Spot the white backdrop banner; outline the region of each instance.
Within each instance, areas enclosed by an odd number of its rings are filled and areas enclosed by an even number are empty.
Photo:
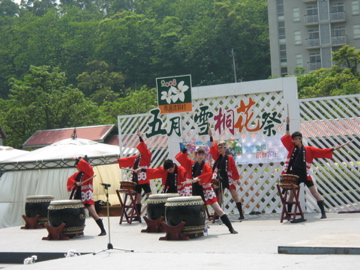
[[[287,151],[282,144],[280,138],[282,137],[279,135],[277,136],[248,136],[242,139],[237,139],[232,142],[228,143],[230,151],[233,155],[237,164],[247,164],[270,163],[281,162],[285,160],[287,155]]]

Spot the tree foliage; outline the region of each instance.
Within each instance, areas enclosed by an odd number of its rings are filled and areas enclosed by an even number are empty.
[[[48,66],[42,66],[40,67],[30,66],[30,73],[25,76],[23,80],[11,79],[11,87],[9,99],[6,105],[7,110],[2,111],[2,119],[10,139],[9,140],[10,144],[18,147],[37,130],[79,126],[96,123],[100,120],[100,110],[90,101],[86,98],[82,92],[70,85],[66,85],[66,78],[65,73],[60,71],[59,68],[52,68]]]
[[[156,106],[155,82],[157,77],[191,74],[193,85],[207,85],[244,81],[264,79],[270,76],[270,61],[267,9],[267,0],[100,0],[96,1],[80,0],[23,0],[19,6],[12,0],[0,0],[0,124],[9,136],[7,144],[18,147],[37,130],[109,123],[116,123],[117,115],[145,113]],[[301,97],[311,97],[355,93],[359,93],[359,51],[349,47],[344,47],[334,54],[334,67],[328,70],[323,69],[298,75],[299,93]]]
[[[335,64],[329,69],[321,69],[317,70],[297,76],[298,81],[299,97],[306,98],[341,95],[358,94],[360,93],[360,74],[358,64],[360,61],[360,51],[346,45],[338,51],[333,53],[333,60]]]

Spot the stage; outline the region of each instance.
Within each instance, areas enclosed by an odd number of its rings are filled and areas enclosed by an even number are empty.
[[[304,269],[318,267],[327,267],[331,269],[353,269],[357,268],[360,252],[360,234],[359,229],[360,213],[338,214],[328,213],[328,219],[320,220],[320,213],[305,213],[306,222],[293,224],[289,222],[280,223],[280,214],[250,215],[245,215],[246,219],[242,222],[237,221],[237,216],[230,216],[233,226],[240,234],[234,235],[229,233],[225,225],[207,223],[210,227],[208,231],[209,235],[186,241],[162,241],[158,240],[166,233],[141,233],[141,230],[146,228],[146,223],[135,222],[130,225],[126,223],[119,225],[119,217],[110,217],[111,237],[110,241],[115,249],[106,250],[109,242],[108,236],[96,236],[101,232],[92,218],[87,218],[83,237],[67,240],[55,241],[41,240],[48,235],[47,229],[24,230],[20,226],[0,229],[1,242],[0,247],[0,269],[65,269],[69,270],[87,266],[93,269],[116,268],[154,269],[165,268],[177,269],[181,268],[192,269],[230,269],[246,267],[252,269],[278,269],[282,268],[297,269]],[[30,265],[21,265],[24,259],[35,254],[38,258],[37,263]],[[70,249],[82,255],[65,259],[64,254],[68,253]],[[105,229],[108,228],[107,218],[104,218]],[[106,249],[96,255],[92,253]],[[341,254],[358,254],[356,255],[339,255]],[[332,256],[328,254],[339,254]]]

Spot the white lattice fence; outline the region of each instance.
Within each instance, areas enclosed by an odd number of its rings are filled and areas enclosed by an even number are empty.
[[[295,78],[284,78],[272,80],[194,88],[192,92],[193,100],[193,112],[189,113],[156,115],[153,111],[148,114],[125,116],[119,116],[118,121],[121,146],[134,147],[138,144],[138,139],[135,135],[138,128],[150,138],[144,138],[153,155],[151,167],[156,167],[162,164],[163,160],[167,158],[173,158],[180,151],[179,143],[191,141],[207,143],[209,139],[207,131],[207,123],[209,123],[213,132],[215,140],[230,140],[242,138],[249,138],[255,141],[261,139],[285,134],[283,124],[286,116],[287,104],[295,100],[297,91]],[[254,211],[259,211],[264,213],[281,212],[281,203],[275,187],[282,167],[279,161],[270,163],[246,164],[238,166],[241,177],[241,184],[237,190],[243,202],[245,214]],[[223,209],[228,213],[234,210],[235,204],[227,190],[224,197]],[[155,118],[160,119],[162,129],[166,130],[166,134],[158,135],[153,135]],[[290,115],[298,115],[298,103],[291,105]],[[153,192],[159,192],[161,187],[159,180],[152,184]],[[178,128],[174,132],[174,125]]]
[[[315,160],[312,175],[314,179],[316,179],[318,190],[325,200],[326,207],[332,211],[347,211],[358,210],[360,207],[360,198],[359,185],[360,173],[359,169],[360,165],[360,155],[359,134],[360,130],[359,105],[360,95],[352,95],[348,96],[341,96],[300,100],[301,126],[301,130],[306,136],[307,144],[322,148],[332,147],[353,140],[353,142],[341,149],[334,152],[333,159],[319,159]],[[317,208],[316,203],[310,194],[306,194],[306,205],[309,212]]]

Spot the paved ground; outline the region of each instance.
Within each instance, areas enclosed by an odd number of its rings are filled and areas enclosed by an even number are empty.
[[[84,266],[93,269],[115,268],[152,269],[166,268],[175,269],[225,269],[225,267],[246,267],[250,269],[307,269],[317,267],[332,269],[358,269],[360,255],[336,255],[332,253],[347,252],[360,254],[360,214],[328,214],[328,220],[319,220],[319,214],[310,214],[306,213],[307,222],[292,224],[288,222],[281,223],[279,214],[260,215],[256,216],[246,215],[246,221],[238,222],[235,216],[231,217],[234,227],[240,234],[235,235],[229,234],[226,225],[210,224],[209,235],[187,241],[158,241],[166,233],[141,233],[142,229],[147,228],[145,223],[124,224],[118,225],[119,217],[110,217],[111,235],[110,241],[115,249],[107,250],[109,236],[98,237],[99,229],[91,218],[86,219],[85,237],[64,241],[40,240],[47,235],[47,229],[29,230],[22,230],[18,227],[0,229],[0,254],[21,254],[28,252],[24,259],[30,254],[41,256],[41,252],[67,253],[71,249],[84,255],[75,257],[58,259],[40,262],[30,265],[5,264],[0,259],[0,268],[13,270],[22,269],[62,269],[77,269]],[[279,254],[279,248],[292,251],[309,254],[301,255]],[[315,252],[325,252],[333,254],[318,255],[311,255]],[[95,256],[91,253],[106,249]],[[107,218],[103,218],[107,228]],[[125,250],[135,250],[130,252]]]

